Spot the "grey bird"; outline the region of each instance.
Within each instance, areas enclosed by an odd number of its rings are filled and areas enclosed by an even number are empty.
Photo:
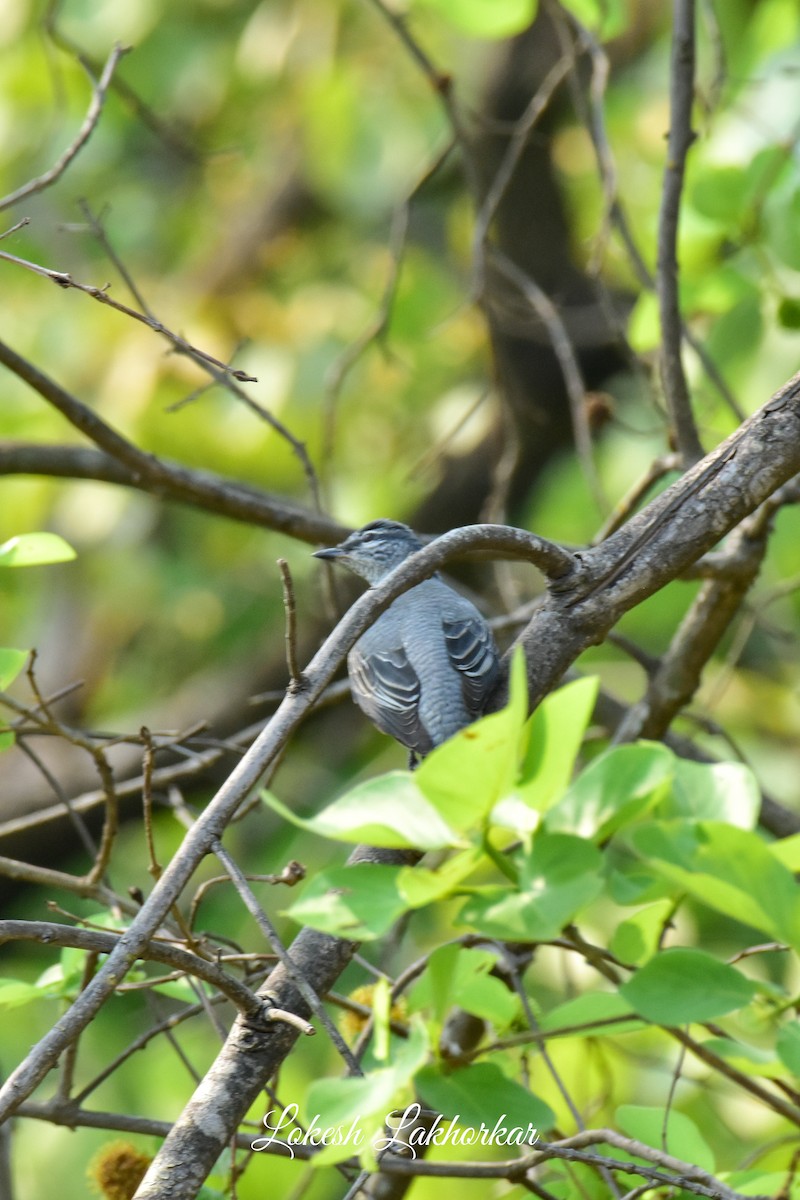
[[[352,698],[377,727],[421,757],[478,717],[497,676],[499,661],[491,630],[476,607],[435,575],[401,594],[361,637],[347,656]],[[373,586],[424,544],[407,525],[382,518],[364,526],[339,545],[315,552],[315,557],[339,562]]]

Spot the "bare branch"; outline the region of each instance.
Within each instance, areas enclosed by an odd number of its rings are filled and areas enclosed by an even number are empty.
[[[90,138],[100,118],[112,77],[120,60],[132,48],[116,45],[109,56],[94,90],[91,102],[83,123],[75,139],[49,170],[0,200],[0,211],[5,210],[29,196],[42,191],[49,187],[57,181]]]
[[[99,287],[78,282],[68,273],[48,268],[0,250],[0,258],[50,280],[65,290],[74,289],[128,317],[141,323],[166,338],[177,352],[185,354],[205,367],[212,367],[221,373],[241,382],[258,382],[256,378],[239,369],[235,369],[208,353],[196,347],[169,329],[148,312],[141,312],[115,299],[109,294],[110,284]]]
[[[681,347],[681,318],[678,285],[677,238],[686,156],[695,136],[690,125],[694,95],[695,49],[695,0],[674,0],[670,98],[670,127],[659,220],[658,257],[658,291],[662,337],[661,368],[666,402],[678,448],[686,467],[704,456],[692,413],[690,396],[682,362]]]
[[[91,478],[130,486],[249,523],[258,524],[314,543],[341,540],[349,530],[323,514],[289,503],[282,497],[262,492],[246,484],[224,480],[211,472],[195,470],[171,463],[141,450],[106,423],[94,412],[6,345],[0,341],[0,361],[47,400],[106,454],[100,455],[84,448],[22,445],[0,443],[0,474],[43,474],[80,478]]]
[[[501,251],[491,248],[491,263],[524,297],[545,327],[561,370],[567,392],[576,448],[587,483],[600,509],[607,507],[594,463],[591,436],[586,408],[586,388],[576,354],[565,325],[553,301],[529,276]]]

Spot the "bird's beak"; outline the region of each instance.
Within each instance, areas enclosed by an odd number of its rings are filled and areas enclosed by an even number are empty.
[[[338,546],[334,546],[315,551],[312,556],[321,559],[331,560],[341,557],[345,552]]]

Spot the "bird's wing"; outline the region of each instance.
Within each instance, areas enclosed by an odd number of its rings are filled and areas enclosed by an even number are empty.
[[[498,657],[490,629],[477,610],[443,616],[442,622],[447,650],[451,663],[461,674],[463,692],[466,706],[472,717],[479,714],[487,693],[498,671]]]
[[[419,719],[420,681],[403,648],[367,651],[357,643],[348,657],[348,668],[352,693],[358,705],[378,727],[395,738],[408,748],[424,754],[433,746],[429,734]]]

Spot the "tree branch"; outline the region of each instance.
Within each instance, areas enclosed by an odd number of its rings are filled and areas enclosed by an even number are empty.
[[[95,85],[91,102],[82,126],[72,143],[49,170],[0,200],[0,212],[10,207],[29,196],[45,190],[58,180],[89,139],[99,120],[105,101],[108,88],[120,59],[131,49],[116,44],[109,56],[99,80]]]
[[[659,218],[658,259],[658,291],[662,337],[661,368],[666,402],[678,448],[686,467],[702,457],[703,451],[695,425],[681,354],[682,329],[678,283],[677,237],[686,158],[695,136],[690,124],[694,95],[695,45],[695,15],[694,0],[674,0],[673,34],[670,97],[670,128]]]
[[[581,566],[562,581],[551,584],[549,595],[536,611],[518,641],[525,648],[531,706],[537,705],[584,649],[600,642],[623,614],[682,573],[800,470],[800,372],[727,440],[636,515],[623,528],[600,545],[577,555]],[[503,679],[491,699],[491,707],[500,707],[506,691]]]
[[[263,1011],[263,1004],[252,990],[211,962],[167,942],[154,939],[141,948],[136,957],[168,965],[186,974],[200,978],[218,988],[239,1010],[253,1018]],[[51,922],[16,920],[2,920],[0,924],[0,944],[10,941],[27,940],[106,954],[114,950],[121,935],[73,927]]]
[[[524,531],[489,525],[455,530],[417,552],[356,602],[324,643],[305,671],[306,686],[302,691],[287,694],[275,714],[194,825],[136,917],[87,988],[0,1089],[0,1122],[29,1094],[54,1065],[62,1051],[90,1021],[134,963],[140,950],[152,937],[198,865],[219,838],[244,798],[250,793],[332,677],[355,641],[398,595],[435,572],[449,557],[475,549],[493,550],[536,563],[544,571],[561,578],[572,569],[575,559],[568,551]],[[339,940],[308,934],[315,948],[310,960],[316,992],[328,990],[354,950],[353,943],[342,943],[346,950],[332,948]],[[329,982],[327,969],[337,967]],[[291,1004],[281,1002],[280,1007],[291,1010]]]

